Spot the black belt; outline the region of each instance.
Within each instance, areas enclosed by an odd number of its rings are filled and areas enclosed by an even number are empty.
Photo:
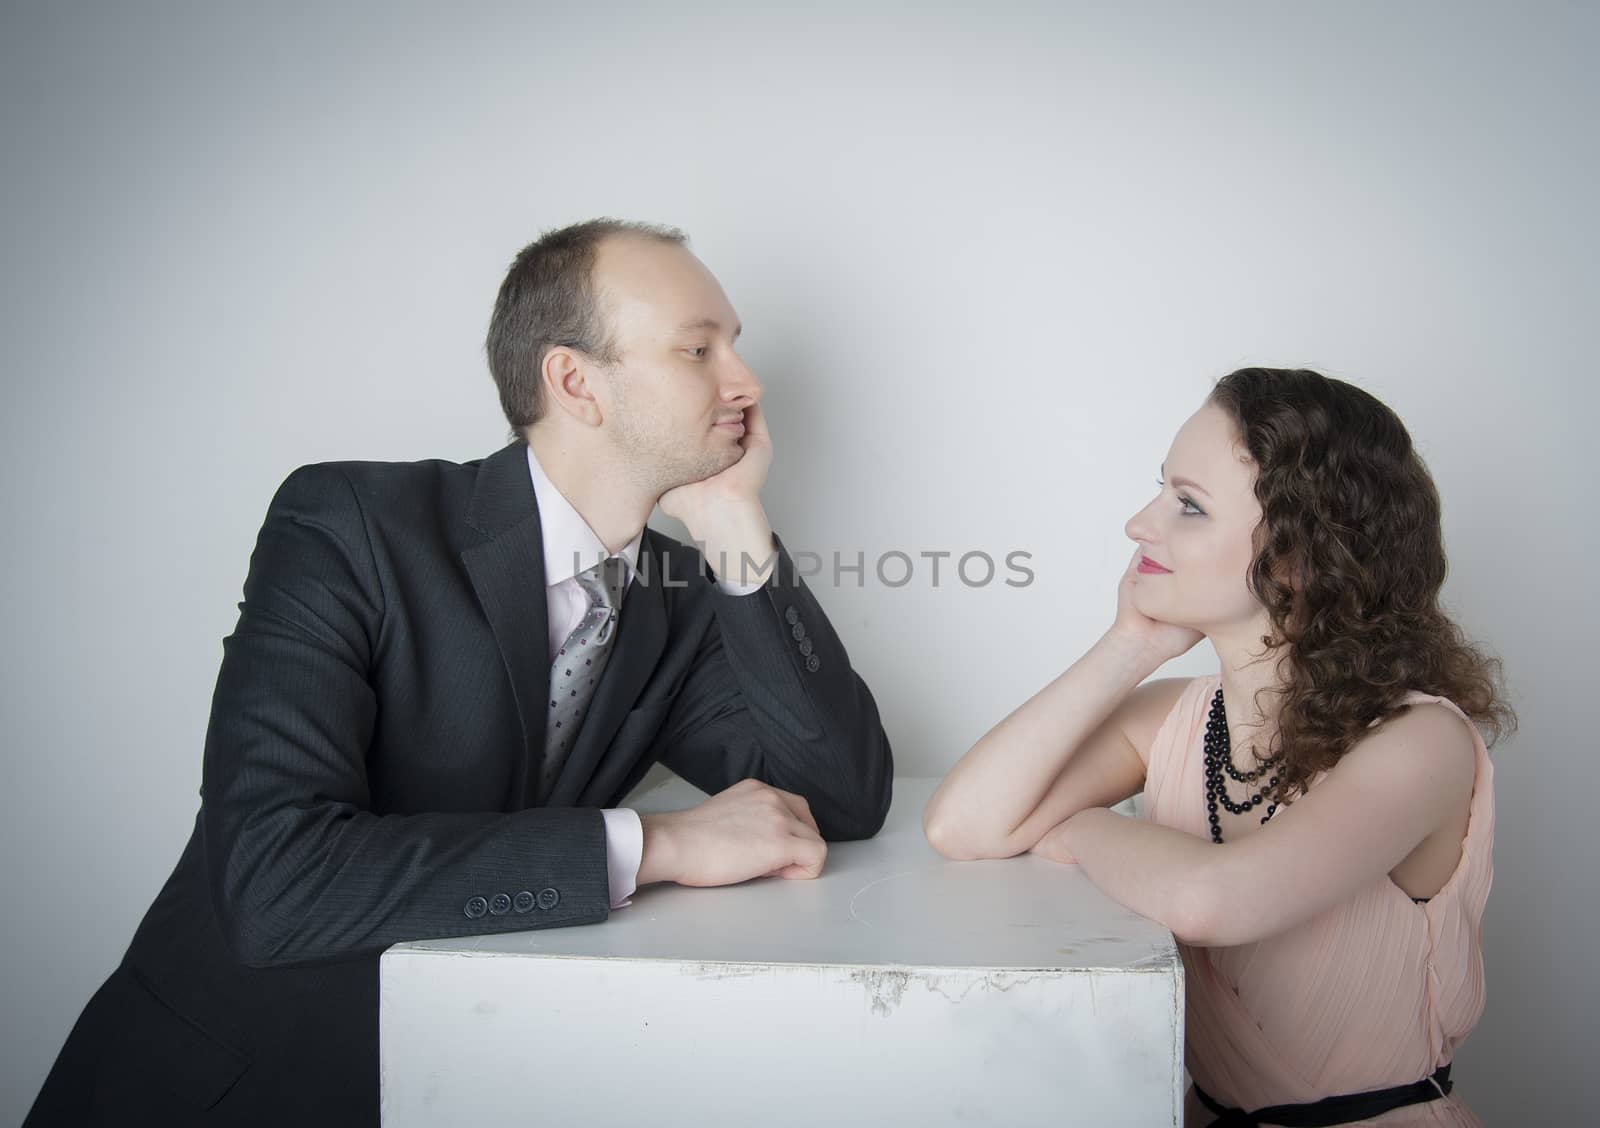
[[[1428,1078],[1411,1084],[1356,1094],[1333,1096],[1311,1103],[1271,1106],[1248,1112],[1224,1106],[1212,1098],[1197,1084],[1193,1086],[1197,1096],[1206,1109],[1218,1116],[1208,1128],[1251,1128],[1260,1124],[1280,1125],[1290,1128],[1319,1128],[1347,1123],[1373,1117],[1394,1109],[1437,1099],[1451,1092],[1450,1064],[1446,1063]]]

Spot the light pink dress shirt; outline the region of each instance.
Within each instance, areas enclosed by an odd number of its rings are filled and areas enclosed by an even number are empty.
[[[549,633],[549,650],[552,660],[588,609],[588,598],[576,579],[577,573],[614,554],[624,560],[626,577],[624,592],[634,579],[643,530],[617,554],[608,553],[598,536],[543,471],[530,445],[528,449],[528,463],[539,512],[543,546]],[[638,814],[629,808],[603,810],[607,848],[607,864],[610,904],[613,909],[625,906],[635,889],[642,856],[642,826]],[[743,596],[760,589],[760,584],[742,585],[719,580],[718,587],[727,594]]]

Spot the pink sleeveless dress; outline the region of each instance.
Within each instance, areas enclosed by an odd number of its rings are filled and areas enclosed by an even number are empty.
[[[1492,769],[1484,741],[1469,721],[1476,747],[1477,767],[1469,822],[1458,867],[1434,898],[1418,905],[1386,876],[1349,900],[1267,940],[1233,947],[1203,948],[1179,944],[1186,975],[1186,1063],[1191,1076],[1215,1101],[1246,1110],[1411,1084],[1448,1062],[1483,1012],[1485,986],[1480,947],[1481,920],[1492,878],[1493,800]],[[1209,840],[1203,778],[1203,733],[1208,710],[1221,679],[1212,677],[1193,680],[1161,727],[1150,750],[1144,818]],[[1398,1109],[1358,1124],[1480,1126],[1482,1122],[1455,1095]],[[1186,1125],[1208,1125],[1214,1119],[1191,1090],[1186,1101]],[[1447,699],[1412,693],[1408,703],[1437,702],[1468,719]]]

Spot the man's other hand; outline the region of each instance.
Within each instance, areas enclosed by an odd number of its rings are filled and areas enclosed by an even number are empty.
[[[642,816],[643,846],[638,885],[667,881],[698,887],[726,885],[768,875],[786,878],[814,878],[820,874],[828,851],[804,798],[753,780],[743,780],[689,810]]]

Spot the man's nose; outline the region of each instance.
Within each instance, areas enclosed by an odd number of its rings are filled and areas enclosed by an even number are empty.
[[[753,404],[759,401],[763,392],[762,384],[746,363],[735,353],[731,357],[723,376],[722,387],[722,398],[729,403],[744,399]]]

